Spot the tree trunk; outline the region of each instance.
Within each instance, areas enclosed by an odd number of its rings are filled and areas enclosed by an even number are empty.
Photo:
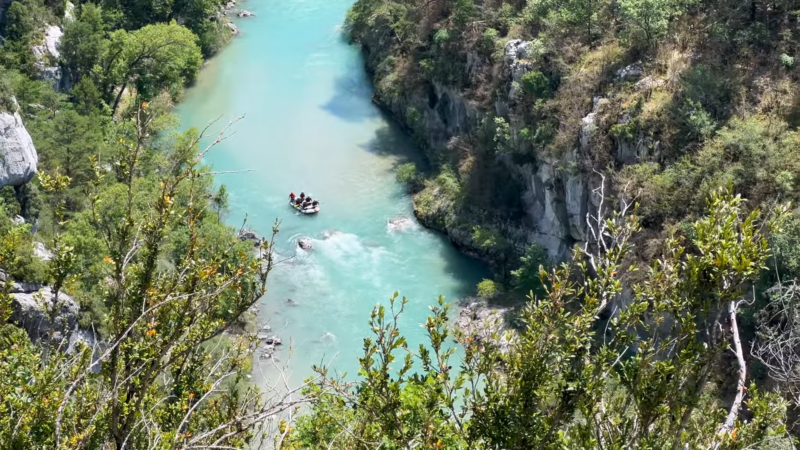
[[[127,86],[127,82],[125,82],[121,87],[118,94],[117,95],[114,104],[112,108],[112,120],[115,115],[122,96]]]

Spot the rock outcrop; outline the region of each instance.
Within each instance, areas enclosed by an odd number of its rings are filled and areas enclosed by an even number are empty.
[[[404,216],[400,216],[392,218],[388,221],[387,225],[387,229],[392,232],[402,232],[412,230],[417,228],[418,226],[414,219],[410,217]]]
[[[313,248],[311,239],[309,238],[301,238],[297,240],[298,246],[298,247],[302,249],[303,250],[308,251],[312,249]]]
[[[427,204],[428,211],[435,210],[434,221],[417,215],[423,225],[443,230],[463,252],[490,262],[504,263],[499,259],[516,259],[531,243],[540,244],[553,259],[562,260],[568,258],[573,245],[587,240],[586,216],[592,201],[592,190],[597,187],[598,177],[582,168],[582,162],[592,147],[600,110],[606,100],[596,97],[591,111],[580,121],[580,134],[573,149],[567,155],[534,157],[522,162],[513,155],[498,153],[497,160],[508,174],[508,179],[520,186],[525,219],[523,224],[510,225],[480,224],[504,236],[519,255],[490,254],[472,244],[472,232],[450,224],[474,223],[474,217],[453,217],[452,204],[436,209],[437,202]],[[492,100],[492,110],[473,101],[470,92],[457,90],[434,81],[424,81],[425,89],[408,90],[401,95],[383,97],[378,88],[376,101],[426,145],[428,156],[434,158],[455,140],[475,132],[484,119],[491,116],[504,117],[509,124],[512,137],[523,147],[528,144],[517,138],[525,125],[521,119],[510,113],[519,100],[518,89],[523,76],[534,69],[534,60],[540,57],[537,42],[514,39],[505,43],[498,87]],[[391,34],[379,22],[360,38],[369,71],[375,73],[392,48]],[[632,65],[617,72],[618,79],[634,81],[642,77],[642,67]],[[478,57],[467,57],[463,68],[467,74],[483,63]],[[408,123],[407,113],[411,108],[420,113],[415,125]]]
[[[36,66],[41,78],[48,82],[57,90],[63,90],[69,87],[64,85],[68,78],[63,76],[63,71],[58,62],[60,55],[59,47],[63,36],[63,32],[60,27],[51,25],[45,28],[44,33],[44,39],[42,43],[31,47],[32,51],[36,59]]]
[[[485,300],[473,299],[465,299],[460,302],[463,307],[454,325],[462,334],[461,339],[468,338],[484,345],[491,344],[497,346],[502,353],[508,350],[514,332],[508,332],[510,328],[506,321],[506,316],[510,309],[489,306]]]
[[[79,310],[78,304],[68,295],[64,293],[59,293],[57,300],[50,287],[23,283],[15,283],[11,289],[12,305],[12,313],[9,321],[16,324],[25,330],[33,342],[42,339],[51,339],[57,342],[68,336],[77,329],[77,325]]]
[[[9,186],[20,186],[31,180],[37,171],[38,157],[36,150],[29,134],[24,125],[19,113],[6,111],[0,113],[0,187]]]

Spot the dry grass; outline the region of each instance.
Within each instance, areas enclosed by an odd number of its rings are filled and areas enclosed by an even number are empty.
[[[559,125],[550,153],[554,156],[562,155],[574,147],[580,131],[581,120],[591,109],[593,97],[607,80],[609,74],[612,68],[622,61],[623,49],[616,40],[612,40],[585,54],[580,61],[564,79],[550,104],[557,113]]]

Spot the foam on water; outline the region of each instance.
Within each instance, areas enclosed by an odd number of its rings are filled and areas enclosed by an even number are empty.
[[[367,325],[371,308],[378,302],[385,303],[395,290],[408,297],[409,304],[400,324],[412,347],[424,339],[423,323],[438,295],[442,294],[452,301],[473,293],[476,282],[486,273],[480,265],[458,254],[445,238],[417,226],[408,196],[394,178],[394,168],[419,154],[409,139],[387,121],[370,101],[372,93],[359,52],[345,43],[340,28],[351,0],[248,0],[245,8],[258,16],[238,21],[242,35],[209,64],[177,110],[184,126],[203,126],[215,117],[247,117],[234,126],[236,134],[213,150],[206,159],[217,171],[251,171],[215,178],[228,187],[230,207],[228,222],[237,228],[247,215],[247,226],[267,236],[276,217],[282,221],[276,249],[284,261],[271,273],[268,292],[260,306],[259,321],[268,324],[286,344],[275,353],[283,365],[291,355],[289,382],[296,384],[311,373],[311,365],[336,355],[333,368],[354,374],[364,341],[371,331]],[[287,205],[287,193],[303,191],[321,202],[321,212],[315,216],[302,216]],[[272,362],[260,360],[255,378],[275,376]],[[311,239],[312,250],[300,250],[296,241],[302,237]],[[411,222],[392,226],[391,219],[406,216]]]

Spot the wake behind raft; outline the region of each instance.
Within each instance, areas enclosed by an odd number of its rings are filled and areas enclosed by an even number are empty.
[[[299,197],[292,192],[289,196],[289,204],[295,209],[302,214],[315,214],[319,212],[319,202],[314,200],[310,196],[306,196],[302,191]]]

